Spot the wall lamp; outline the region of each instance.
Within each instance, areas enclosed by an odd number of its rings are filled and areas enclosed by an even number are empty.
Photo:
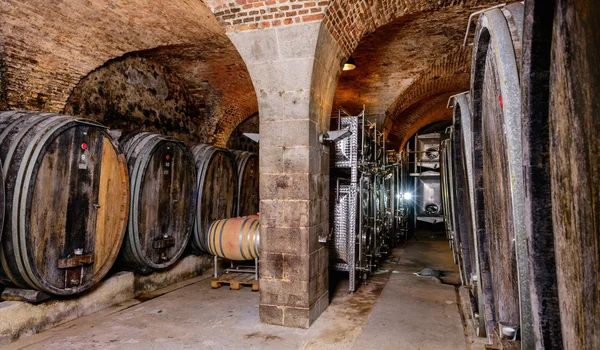
[[[356,68],[356,64],[352,56],[350,56],[344,65],[343,70],[346,71],[352,70]]]

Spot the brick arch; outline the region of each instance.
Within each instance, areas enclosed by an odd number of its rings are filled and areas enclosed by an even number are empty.
[[[406,74],[398,74],[387,69],[389,80],[381,79],[389,86],[397,86],[396,91],[385,94],[376,94],[364,87],[355,88],[346,84],[346,90],[358,90],[361,94],[345,91],[348,96],[336,94],[336,100],[349,101],[348,97],[369,98],[372,104],[379,102],[383,108],[377,110],[377,116],[383,120],[384,128],[395,142],[404,142],[405,134],[415,120],[415,109],[419,110],[419,115],[426,115],[423,105],[428,105],[427,100],[439,95],[448,95],[468,89],[472,49],[462,47],[461,43],[469,12],[490,5],[496,1],[344,1],[333,0],[327,11],[324,23],[346,57],[352,52],[355,57],[374,55],[387,52],[388,56],[380,61],[377,69],[366,68],[381,74],[386,68],[382,68],[395,60],[390,56],[389,48],[397,48],[398,63],[393,65]],[[415,55],[413,48],[428,37],[422,34],[423,31],[435,38],[438,47],[423,45],[428,49]],[[368,76],[361,81],[365,86],[372,84],[372,77]],[[449,115],[440,108],[436,108],[438,115]],[[357,69],[357,73],[346,73],[355,79],[360,75]],[[415,32],[414,25],[424,27],[421,32]],[[372,44],[368,46],[370,41],[382,46],[381,50]],[[404,34],[398,37],[391,36],[396,32]],[[440,25],[442,20],[451,21]],[[445,32],[440,34],[441,26]],[[428,118],[433,118],[429,112]]]
[[[470,63],[471,49],[459,47],[453,51],[443,56],[437,60],[426,70],[405,90],[401,93],[387,110],[383,129],[388,133],[391,140],[403,145],[410,136],[416,132],[420,127],[413,131],[415,125],[425,126],[434,120],[445,120],[452,117],[450,110],[446,110],[447,99],[452,95],[469,89]]]
[[[437,11],[452,7],[470,8],[499,2],[491,0],[332,0],[326,10],[325,14],[324,23],[345,53],[348,58],[365,34],[372,32],[378,28],[401,17],[417,13]]]
[[[256,98],[248,72],[242,59],[207,6],[201,1],[176,0],[165,2],[158,6],[146,6],[141,2],[93,2],[80,0],[65,2],[58,6],[45,0],[31,0],[25,4],[21,2],[3,5],[0,10],[0,28],[3,38],[3,52],[2,63],[5,68],[2,83],[6,107],[12,109],[28,109],[61,112],[73,90],[84,77],[109,61],[132,52],[152,52],[151,58],[176,73],[195,98],[204,99],[202,86],[208,84],[213,87],[217,106],[210,120],[199,120],[198,123],[207,123],[214,134],[220,117],[226,117],[231,125],[221,124],[218,133],[226,132],[257,110]],[[229,77],[241,88],[235,94],[231,93]],[[245,107],[233,110],[228,107],[241,104]],[[221,138],[219,133],[214,141],[224,143]]]
[[[464,91],[469,88],[471,65],[471,48],[465,48],[457,45],[456,49],[438,59],[427,69],[401,94],[396,99],[391,105],[386,112],[386,116],[392,120],[396,120],[402,112],[416,101],[420,100],[429,95],[445,91],[454,91],[464,87]]]
[[[394,144],[399,145],[398,149],[402,149],[413,135],[419,130],[425,126],[440,121],[452,121],[452,110],[447,108],[447,102],[449,97],[456,93],[450,92],[431,97],[428,97],[426,101],[419,101],[412,106],[406,116],[401,123],[394,124],[389,132]]]

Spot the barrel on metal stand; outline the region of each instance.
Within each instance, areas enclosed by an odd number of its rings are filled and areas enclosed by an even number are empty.
[[[523,236],[523,187],[519,73],[522,36],[523,6],[520,2],[489,10],[480,16],[476,30],[471,79],[471,89],[473,126],[473,169],[478,247],[486,312],[487,330],[488,337],[492,338],[494,330],[504,338],[511,338],[518,326],[522,332],[521,345],[525,348],[531,348],[531,321],[528,278],[518,278],[527,275],[527,257],[526,242]],[[503,328],[499,322],[508,327]]]
[[[73,295],[90,288],[105,276],[115,261],[122,243],[127,221],[129,190],[127,167],[124,155],[108,134],[105,127],[93,121],[48,113],[11,111],[0,113],[0,155],[4,164],[3,173],[6,184],[6,213],[2,243],[0,247],[0,261],[4,280],[15,286],[28,289],[35,289],[54,295]]]
[[[195,160],[197,171],[197,189],[196,218],[192,238],[192,247],[200,251],[208,252],[207,234],[209,227],[213,221],[233,217],[235,213],[235,208],[237,197],[237,173],[234,158],[230,151],[220,148],[205,144],[198,144],[191,148],[192,153]]]
[[[232,218],[214,221],[209,228],[207,236],[207,244],[208,252],[212,255],[231,260],[239,261],[252,260],[259,257],[260,239],[260,227],[258,214],[249,216]]]
[[[251,215],[258,213],[259,209],[259,180],[258,155],[254,153],[243,151],[232,151],[237,167],[238,179],[237,208],[236,212],[238,216]]]
[[[195,210],[195,198],[196,172],[193,156],[183,142],[167,136],[143,132],[126,136],[122,142],[129,168],[131,193],[130,200],[130,212],[127,231],[121,255],[125,262],[144,268],[159,269],[165,268],[175,263],[184,251],[191,236]]]

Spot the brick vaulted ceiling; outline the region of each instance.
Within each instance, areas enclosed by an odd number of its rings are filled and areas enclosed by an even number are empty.
[[[384,126],[394,146],[400,146],[419,128],[433,122],[451,119],[451,110],[446,109],[446,102],[451,95],[468,90],[471,61],[471,48],[462,46],[469,15],[483,6],[466,7],[460,6],[452,6],[441,9],[403,16],[363,36],[352,55],[358,65],[355,70],[343,72],[338,83],[333,106],[335,111],[339,105],[353,113],[358,113],[365,105],[365,112]]]
[[[156,1],[16,0],[2,0],[0,4],[0,43],[1,67],[0,100],[8,102],[1,108],[41,110],[62,113],[73,90],[82,79],[108,62],[128,54],[135,53],[164,67],[171,73],[177,75],[192,99],[205,100],[208,96],[215,101],[199,101],[198,104],[216,106],[209,119],[191,121],[203,127],[196,139],[224,145],[235,126],[258,111],[254,89],[243,60],[208,7],[200,0],[179,0],[161,1],[159,7]]]
[[[212,99],[198,104],[215,106],[208,120],[195,121],[204,126],[197,139],[224,145],[235,126],[258,111],[256,96],[244,62],[226,35],[226,31],[249,30],[322,20],[344,51],[353,55],[358,65],[357,70],[342,74],[333,106],[341,105],[355,111],[365,104],[368,114],[376,115],[390,132],[390,139],[400,145],[408,132],[424,122],[448,118],[450,113],[441,107],[446,96],[468,89],[469,50],[460,47],[469,12],[496,2],[488,0],[342,0],[325,1],[291,0],[234,0],[174,0],[161,2],[161,7],[152,1],[20,0],[0,1],[1,67],[0,99],[8,102],[3,108],[22,108],[59,112],[63,111],[76,86],[87,76],[108,62],[133,53],[162,66],[178,77],[192,97],[199,100]],[[253,17],[236,18],[242,14]]]

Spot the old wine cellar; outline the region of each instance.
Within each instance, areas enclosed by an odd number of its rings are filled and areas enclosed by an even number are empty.
[[[600,2],[590,0],[532,0],[504,2],[481,0],[0,0],[0,348],[26,349],[600,349],[600,43]]]

